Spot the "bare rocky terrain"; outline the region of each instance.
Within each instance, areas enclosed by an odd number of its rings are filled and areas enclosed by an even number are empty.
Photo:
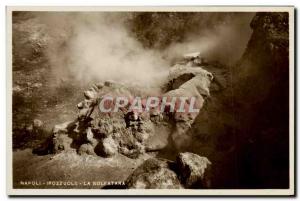
[[[29,188],[25,185],[21,185],[20,181],[77,181],[82,183],[75,186],[64,186],[54,185],[50,188],[288,188],[288,182],[288,56],[288,17],[286,13],[257,13],[247,25],[253,30],[239,61],[233,64],[222,63],[220,55],[214,54],[215,60],[211,59],[207,62],[192,67],[186,63],[182,66],[186,71],[181,74],[171,74],[176,67],[170,63],[169,78],[159,90],[160,94],[181,95],[200,95],[201,111],[189,120],[183,120],[174,114],[171,118],[163,114],[153,113],[152,117],[140,117],[142,125],[135,119],[132,126],[127,127],[125,119],[127,111],[108,117],[94,111],[98,98],[107,93],[114,95],[122,94],[148,96],[153,90],[117,82],[105,81],[97,82],[93,80],[78,84],[72,76],[65,79],[58,79],[47,57],[48,46],[54,38],[46,33],[49,27],[39,21],[36,14],[19,12],[14,14],[13,25],[13,168],[14,188]],[[200,23],[205,14],[198,16],[160,13],[146,14],[132,14],[127,23],[136,39],[147,48],[162,49],[175,42],[183,41],[189,31],[195,33],[195,26],[212,28],[214,24],[226,24],[241,16],[234,14],[209,16],[206,24]],[[84,181],[124,181],[125,185],[102,184],[94,186],[84,185]],[[69,32],[63,32],[54,36],[64,41]],[[165,27],[159,20],[161,15],[166,15]],[[30,188],[49,188],[49,185],[41,184]],[[141,25],[147,18],[149,24],[148,28]],[[197,68],[207,76],[203,78],[201,73],[193,72]],[[173,21],[178,21],[177,27],[171,26]],[[196,85],[197,91],[191,93]],[[63,41],[60,48],[65,48]]]

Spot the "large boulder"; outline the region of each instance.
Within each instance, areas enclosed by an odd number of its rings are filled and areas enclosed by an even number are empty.
[[[211,164],[211,163],[206,157],[202,157],[196,154],[187,152],[185,153],[181,153],[177,156],[176,165],[181,182],[188,188],[199,187],[210,187],[209,169]]]
[[[127,188],[132,189],[178,189],[183,188],[179,181],[178,177],[174,171],[170,169],[170,164],[168,161],[160,159],[154,158],[152,158],[147,160],[132,173],[129,177],[126,182],[127,186]]]
[[[167,189],[190,188],[209,188],[211,180],[210,171],[211,162],[205,157],[202,157],[196,154],[187,152],[183,153],[179,153],[175,162],[163,159],[153,158],[147,160],[141,165],[127,178],[126,182],[127,188],[140,189]]]

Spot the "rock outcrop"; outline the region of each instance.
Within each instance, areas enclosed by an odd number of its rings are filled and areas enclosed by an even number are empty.
[[[181,153],[177,156],[177,160],[174,162],[163,159],[153,158],[147,160],[141,165],[128,177],[126,182],[127,188],[134,189],[165,189],[196,188],[210,188],[210,181],[208,175],[211,173],[208,167],[212,164],[206,157],[202,157],[198,155],[191,153],[185,152],[187,153]]]
[[[233,89],[236,108],[235,111],[238,117],[238,137],[236,142],[240,144],[238,149],[239,157],[240,185],[246,188],[288,188],[289,182],[289,71],[289,53],[289,41],[289,14],[282,12],[261,12],[256,14],[251,23],[253,33],[250,39],[245,52],[239,63],[235,68]]]
[[[174,97],[196,97],[196,103],[195,101],[196,108],[200,111],[204,104],[205,99],[210,96],[209,88],[210,84],[213,79],[213,75],[209,72],[199,67],[188,67],[180,65],[175,65],[175,67],[171,68],[169,77],[169,81],[167,86],[169,91],[165,93],[165,96]],[[175,122],[174,131],[173,129],[172,138],[173,142],[176,148],[180,150],[184,150],[190,143],[191,137],[186,133],[191,127],[192,124],[195,120],[199,113],[200,112],[175,112],[173,118]],[[185,108],[189,108],[189,103],[185,104]]]
[[[168,82],[168,89],[160,95],[168,98],[191,97],[195,98],[195,106],[198,112],[181,111],[177,110],[171,111],[161,111],[159,106],[151,108],[151,110],[135,111],[130,109],[132,102],[117,111],[108,112],[104,112],[99,109],[99,103],[105,97],[110,97],[114,98],[121,97],[126,97],[130,99],[137,96],[142,97],[146,97],[151,95],[139,89],[110,81],[99,83],[93,86],[88,90],[84,92],[85,99],[76,105],[79,110],[78,117],[73,121],[58,125],[53,130],[53,152],[55,153],[73,148],[77,150],[79,154],[96,154],[103,157],[113,157],[117,152],[132,158],[136,158],[147,151],[162,149],[171,143],[179,150],[189,144],[190,137],[187,131],[191,126],[204,104],[205,98],[209,96],[209,86],[213,78],[212,74],[200,67],[191,67],[179,65],[175,65],[171,69]],[[193,104],[191,100],[187,100],[184,106],[184,110],[188,108]],[[111,101],[109,106],[114,106],[117,102]],[[182,80],[181,77],[187,77],[190,79]],[[170,134],[172,142],[168,141]],[[145,107],[142,99],[142,107]],[[175,107],[179,105],[176,101]]]

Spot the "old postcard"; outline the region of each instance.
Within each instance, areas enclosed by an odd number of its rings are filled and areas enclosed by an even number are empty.
[[[191,195],[295,195],[294,109],[294,7],[7,7],[7,194],[12,195]]]

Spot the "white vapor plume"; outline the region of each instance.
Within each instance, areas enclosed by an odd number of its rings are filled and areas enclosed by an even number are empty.
[[[184,53],[195,52],[199,52],[209,61],[217,61],[223,64],[230,65],[234,65],[241,57],[247,45],[249,39],[252,33],[250,26],[251,19],[252,19],[255,13],[249,13],[231,20],[230,23],[219,24],[214,26],[213,29],[209,28],[202,30],[198,32],[192,32],[186,36],[182,42],[178,43],[174,43],[169,46],[164,53],[166,57],[171,59],[180,55]]]
[[[130,32],[126,23],[126,19],[128,19],[128,13],[71,12],[69,13],[47,13],[37,14],[40,21],[48,26],[48,33],[51,39],[48,45],[47,54],[52,70],[57,78],[61,79],[70,78],[76,82],[83,85],[106,80],[113,80],[118,82],[127,83],[144,87],[153,86],[160,86],[166,79],[170,62],[186,53],[199,51],[209,60],[219,61],[224,64],[232,65],[240,58],[247,44],[249,38],[251,34],[251,30],[249,25],[254,13],[240,17],[228,23],[215,25],[213,29],[204,27],[199,24],[200,31],[194,30],[190,32],[186,30],[185,38],[180,42],[171,43],[166,49],[146,49]]]
[[[62,78],[67,75],[71,75],[74,80],[83,84],[94,82],[109,80],[143,86],[158,86],[166,78],[168,70],[167,69],[168,65],[166,61],[162,59],[158,51],[146,49],[136,40],[130,36],[122,20],[122,14],[116,14],[112,15],[108,13],[69,13],[56,16],[51,14],[40,17],[43,22],[49,25],[53,40],[48,49],[48,55],[51,65],[56,76]]]

